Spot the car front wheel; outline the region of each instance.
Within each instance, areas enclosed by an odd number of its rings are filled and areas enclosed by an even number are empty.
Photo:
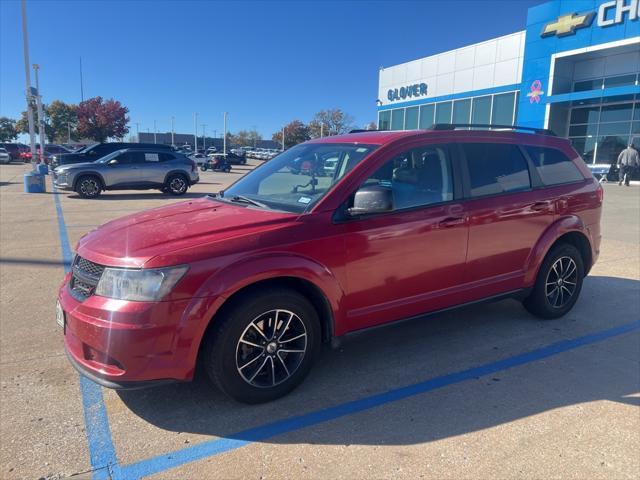
[[[100,195],[102,190],[102,186],[99,178],[92,176],[84,176],[79,179],[76,185],[76,191],[80,197],[85,198],[95,198]]]
[[[533,289],[529,297],[524,300],[523,304],[529,312],[544,319],[552,319],[560,317],[569,312],[575,304],[581,291],[584,275],[584,263],[581,255],[577,248],[570,244],[559,244],[551,249],[545,258],[540,269]]]
[[[306,298],[293,290],[283,289],[268,289],[260,292],[255,291],[225,310],[219,318],[215,318],[205,338],[202,359],[204,368],[215,385],[226,394],[238,401],[251,404],[266,402],[284,396],[301,383],[310,370],[320,348],[320,332],[318,316],[314,308]]]

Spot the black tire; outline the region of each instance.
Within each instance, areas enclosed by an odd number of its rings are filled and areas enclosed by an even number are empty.
[[[102,185],[101,181],[97,176],[93,175],[86,175],[81,177],[77,180],[76,185],[75,191],[80,197],[89,199],[98,197],[102,191]]]
[[[201,165],[200,169],[204,172],[205,171],[207,171],[207,166],[205,165]]]
[[[189,180],[185,175],[181,174],[170,174],[165,183],[165,187],[167,192],[172,195],[176,196],[180,196],[185,194],[189,186]]]
[[[237,401],[249,404],[268,402],[284,396],[298,386],[308,374],[320,349],[320,326],[317,312],[307,299],[295,291],[282,288],[271,288],[264,290],[252,290],[220,313],[213,321],[203,341],[202,364],[212,382],[224,393]],[[303,350],[305,353],[286,353],[286,349]],[[303,331],[306,336],[302,337],[297,333]],[[241,340],[253,340],[248,344]],[[286,328],[284,323],[291,318]],[[259,329],[264,327],[264,333]]]
[[[543,319],[554,319],[563,316],[573,308],[580,294],[584,277],[584,263],[581,255],[577,248],[570,244],[563,243],[555,246],[548,253],[541,266],[532,292],[523,302],[524,307],[531,313]]]
[[[230,173],[231,172],[231,168],[232,167],[229,166],[225,167],[224,171],[227,173]]]

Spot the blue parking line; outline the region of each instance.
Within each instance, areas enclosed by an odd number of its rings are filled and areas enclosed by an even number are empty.
[[[80,383],[89,453],[91,466],[94,472],[94,479],[120,478],[120,469],[112,439],[101,387],[90,380],[80,375]],[[72,254],[59,195],[54,195],[59,232],[59,236],[65,274],[70,270],[72,261]]]
[[[444,387],[530,363],[581,347],[640,329],[640,320],[624,325],[573,339],[561,341],[542,348],[470,369],[434,378],[426,381],[403,387],[313,412],[242,431],[222,439],[205,441],[196,445],[120,467],[124,478],[139,478],[168,470],[185,464],[231,451],[249,444],[323,423],[435,390]]]

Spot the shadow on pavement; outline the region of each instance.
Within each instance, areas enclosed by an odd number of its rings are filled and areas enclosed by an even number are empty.
[[[193,383],[173,384],[146,390],[119,391],[118,395],[134,414],[162,429],[240,439],[244,430],[481,365],[537,349],[551,344],[638,320],[640,313],[640,281],[611,277],[587,277],[581,298],[572,312],[557,321],[542,321],[530,316],[515,299],[470,307],[369,332],[351,338],[339,350],[323,352],[307,380],[287,397],[268,404],[249,406],[231,401],[213,389],[200,372]],[[414,444],[445,438],[491,427],[566,406],[602,400],[639,405],[640,375],[638,371],[638,335],[634,332],[596,344],[582,347],[539,361],[447,387],[322,425],[265,440],[272,443],[365,444]]]

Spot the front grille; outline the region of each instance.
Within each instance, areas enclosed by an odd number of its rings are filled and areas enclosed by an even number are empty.
[[[69,285],[71,294],[79,301],[83,301],[93,294],[103,272],[105,267],[78,256],[77,255],[72,267],[72,277]]]

